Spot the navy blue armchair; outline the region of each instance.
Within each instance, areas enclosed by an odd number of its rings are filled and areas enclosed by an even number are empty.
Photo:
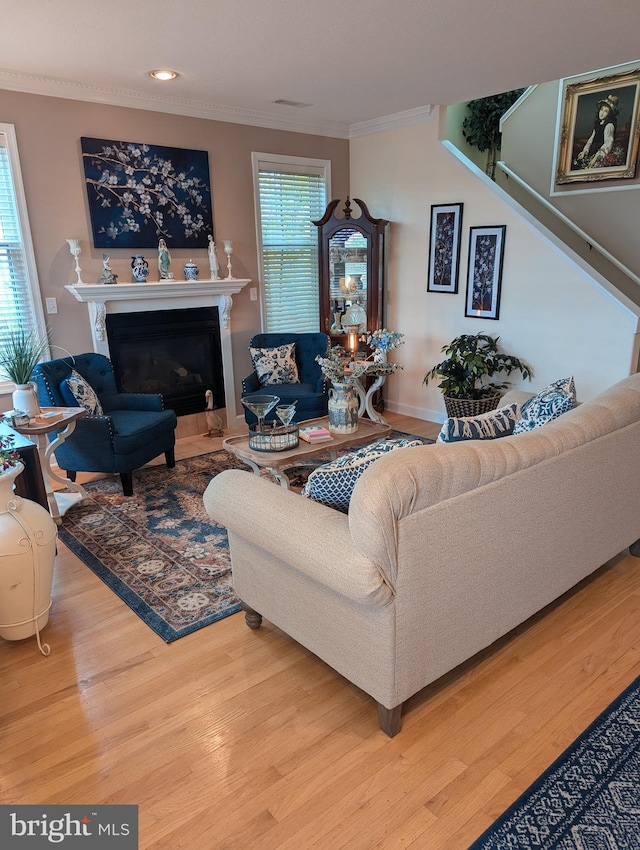
[[[40,363],[33,371],[32,380],[36,382],[39,404],[44,407],[58,407],[81,406],[72,394],[68,382],[74,369],[94,391],[103,413],[91,413],[76,422],[75,430],[55,452],[57,464],[65,470],[69,479],[74,481],[77,471],[113,473],[120,473],[124,496],[133,495],[132,472],[164,452],[168,468],[175,466],[175,431],[177,420],[174,410],[164,410],[162,395],[156,394],[118,393],[111,362],[107,357],[93,352]]]
[[[242,398],[254,395],[273,394],[279,396],[283,405],[298,400],[294,422],[328,415],[328,384],[323,376],[319,365],[315,360],[317,355],[325,355],[329,345],[329,337],[323,333],[261,333],[254,336],[249,343],[251,348],[270,348],[295,343],[295,355],[300,383],[273,384],[262,387],[255,371],[242,380]],[[257,420],[253,414],[245,408],[245,419],[248,424],[255,424]],[[271,411],[266,417],[266,421],[273,421],[276,417],[275,411]]]

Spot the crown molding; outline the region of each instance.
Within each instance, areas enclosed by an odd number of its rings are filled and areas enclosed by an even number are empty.
[[[386,130],[409,126],[428,120],[432,120],[436,114],[436,110],[432,104],[397,113],[368,121],[356,123],[349,126],[349,139],[372,134]]]
[[[0,69],[0,88],[28,93],[152,111],[287,131],[345,139],[349,137],[348,124],[292,120],[271,113],[235,107],[208,104],[203,102],[148,94],[139,91],[96,86],[49,77]]]

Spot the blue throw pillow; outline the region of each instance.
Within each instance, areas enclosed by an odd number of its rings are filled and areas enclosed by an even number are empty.
[[[557,418],[575,407],[576,403],[575,385],[572,377],[560,379],[550,384],[535,396],[523,403],[520,413],[520,420],[516,423],[513,433],[518,434],[529,432]]]
[[[300,494],[346,513],[355,484],[364,471],[376,460],[392,450],[411,446],[423,446],[423,441],[404,438],[395,438],[375,442],[343,455],[335,460],[318,467],[311,472]]]
[[[450,417],[446,419],[437,438],[437,442],[453,442],[465,440],[493,439],[508,435],[512,433],[518,418],[518,404],[514,403],[503,408],[473,417]]]

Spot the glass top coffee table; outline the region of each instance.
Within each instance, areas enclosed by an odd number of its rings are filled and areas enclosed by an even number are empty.
[[[277,452],[254,451],[249,446],[249,435],[232,436],[223,440],[222,447],[249,466],[259,476],[262,470],[266,470],[287,490],[291,484],[284,470],[301,465],[305,458],[309,458],[328,453],[333,460],[344,449],[360,446],[374,441],[389,434],[392,428],[388,425],[375,422],[368,419],[359,419],[357,432],[347,435],[334,435],[331,439],[312,444],[301,441],[297,447]],[[318,424],[328,428],[328,416],[304,421],[304,425]]]

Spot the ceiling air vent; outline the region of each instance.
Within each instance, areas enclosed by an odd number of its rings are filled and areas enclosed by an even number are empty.
[[[311,104],[294,101],[286,99],[277,99],[272,102],[276,104],[285,105],[297,108],[303,108],[308,107],[313,105]]]

